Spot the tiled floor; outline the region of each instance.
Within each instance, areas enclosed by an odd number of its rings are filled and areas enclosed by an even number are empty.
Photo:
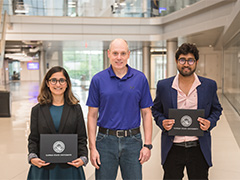
[[[33,105],[37,103],[36,99],[38,92],[39,85],[38,82],[17,82],[9,84],[11,85],[7,88],[11,90],[12,108],[12,114],[11,118],[0,118],[0,180],[22,180],[26,179],[29,166],[27,162],[27,138],[29,131],[29,119],[31,108]],[[220,95],[220,100],[224,109],[223,114],[216,128],[212,132],[213,138],[212,136],[213,143],[212,147],[213,153],[213,160],[214,166],[210,170],[209,178],[212,180],[240,180],[240,151],[239,147],[240,143],[240,117],[230,105],[224,96]],[[154,123],[153,132],[153,147],[151,159],[143,165],[143,175],[144,179],[162,179],[163,172],[160,163],[160,132]],[[87,92],[83,91],[79,88],[74,88],[74,90],[81,101],[81,105],[83,109],[85,119],[87,114],[87,108],[85,104],[87,96]],[[85,169],[86,176],[89,180],[94,179],[94,167],[89,163]],[[121,179],[120,173],[117,179]]]

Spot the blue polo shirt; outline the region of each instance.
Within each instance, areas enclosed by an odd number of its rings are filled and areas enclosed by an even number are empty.
[[[128,71],[126,75],[121,79],[116,76],[111,66],[108,68],[98,73],[92,78],[90,86],[88,99],[86,105],[91,107],[95,107],[99,108],[99,115],[97,125],[101,127],[118,130],[125,130],[139,127],[141,120],[140,109],[149,107],[153,105],[152,100],[150,93],[148,82],[144,74],[138,70],[134,69],[127,65],[128,67]]]

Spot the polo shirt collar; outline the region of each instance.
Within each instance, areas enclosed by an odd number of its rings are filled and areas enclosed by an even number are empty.
[[[127,74],[121,79],[124,80],[130,78],[133,76],[133,72],[131,67],[127,64],[126,66],[128,67],[128,71]],[[111,78],[113,77],[117,77],[118,78],[115,74],[112,68],[112,65],[110,65],[110,67],[108,69],[109,74]]]

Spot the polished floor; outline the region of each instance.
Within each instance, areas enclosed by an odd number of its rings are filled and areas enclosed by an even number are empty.
[[[1,162],[0,167],[0,180],[22,180],[26,179],[29,167],[27,160],[27,139],[29,132],[29,124],[31,107],[37,103],[36,97],[38,96],[39,82],[13,82],[6,88],[11,91],[12,110],[12,116],[9,118],[0,118],[0,158]],[[219,97],[224,110],[220,120],[216,128],[212,132],[212,140],[213,162],[214,166],[210,170],[209,180],[240,180],[240,117],[232,107],[224,96],[220,94]],[[154,123],[153,130],[153,143],[154,147],[152,150],[152,155],[150,160],[143,165],[143,179],[147,180],[162,179],[163,172],[160,163],[160,132],[157,126]],[[83,109],[85,120],[87,115],[87,108],[85,104],[88,92],[76,87],[74,90],[81,102],[81,105]],[[84,169],[86,174],[87,179],[91,180],[94,179],[94,169],[90,162]],[[119,172],[117,179],[121,179],[121,176]]]

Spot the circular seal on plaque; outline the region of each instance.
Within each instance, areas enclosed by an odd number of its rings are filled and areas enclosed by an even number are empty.
[[[181,119],[181,121],[180,121],[182,125],[182,126],[187,127],[189,127],[192,123],[192,118],[190,116],[186,115],[184,115]]]
[[[65,144],[61,141],[56,141],[53,145],[53,150],[57,153],[62,153],[65,149]]]

